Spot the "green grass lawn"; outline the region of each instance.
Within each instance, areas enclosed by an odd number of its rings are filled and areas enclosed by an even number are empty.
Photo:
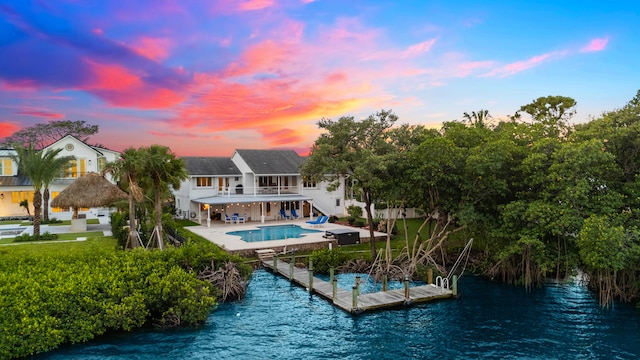
[[[71,225],[71,220],[63,220],[62,222],[49,224],[51,226],[62,226],[66,225],[67,226]],[[87,219],[86,222],[86,224],[100,224],[99,219]]]
[[[54,240],[46,241],[49,242],[54,242],[62,240],[75,240],[80,237],[86,237],[87,239],[92,238],[104,237],[103,232],[101,231],[95,231],[91,232],[86,232],[68,233],[58,234],[58,239]],[[0,239],[0,245],[13,243],[14,237],[8,238]],[[29,244],[29,242],[23,242],[22,244]]]
[[[109,250],[115,250],[117,243],[116,239],[110,236],[103,236],[100,232],[100,235],[89,236],[86,241],[70,242],[66,242],[50,241],[45,244],[21,243],[27,246],[22,246],[18,245],[14,246],[0,246],[0,261],[2,261],[2,255],[7,254],[19,254],[26,255],[36,253],[45,253],[52,256],[64,256],[72,252],[90,252],[97,248]]]

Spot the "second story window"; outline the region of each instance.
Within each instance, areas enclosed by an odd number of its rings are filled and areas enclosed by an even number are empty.
[[[212,178],[210,177],[196,177],[196,187],[212,187]]]
[[[310,179],[311,178],[304,177],[303,182],[303,186],[306,188],[317,188],[317,186],[316,182]]]
[[[64,174],[64,178],[78,178],[85,175],[87,171],[87,163],[86,159],[74,159],[69,162],[69,166],[65,169]]]
[[[3,176],[12,176],[13,174],[12,170],[13,168],[13,163],[11,159],[2,158],[1,160],[0,158],[0,175]]]
[[[106,163],[106,158],[104,157],[98,157],[97,162],[97,168],[98,172],[102,172],[102,170],[104,170]]]

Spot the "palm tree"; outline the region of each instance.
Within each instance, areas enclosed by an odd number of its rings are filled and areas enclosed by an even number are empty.
[[[479,128],[485,128],[486,126],[485,121],[492,117],[491,116],[488,110],[480,109],[478,112],[472,111],[471,114],[464,112],[463,117],[469,124]]]
[[[43,156],[43,165],[45,168],[42,174],[43,189],[43,220],[48,223],[49,219],[49,212],[48,214],[50,196],[49,187],[53,181],[60,176],[62,172],[74,158],[73,156],[64,156],[60,157],[50,156],[55,151],[48,151]],[[60,150],[55,153],[58,154]]]
[[[145,149],[144,164],[144,174],[150,183],[154,195],[155,219],[155,226],[148,246],[153,247],[154,245],[162,250],[163,246],[162,215],[162,206],[163,202],[171,193],[171,189],[179,189],[181,182],[188,178],[185,164],[183,160],[176,157],[174,153],[167,147],[159,145],[153,145]]]
[[[41,192],[45,182],[49,175],[46,173],[53,168],[51,164],[57,161],[56,157],[63,149],[52,150],[45,152],[41,150],[36,150],[32,144],[27,147],[19,146],[15,148],[17,155],[13,157],[18,164],[20,174],[26,176],[31,180],[34,191],[33,203],[34,207],[33,226],[33,234],[35,238],[40,237],[40,229],[42,210],[42,194]]]
[[[126,148],[122,154],[120,160],[106,164],[102,174],[107,174],[112,175],[115,180],[120,183],[121,188],[128,188],[129,200],[129,233],[125,248],[135,248],[143,245],[137,230],[135,211],[135,202],[139,202],[143,200],[143,193],[138,183],[144,170],[143,167],[144,153],[133,148]]]

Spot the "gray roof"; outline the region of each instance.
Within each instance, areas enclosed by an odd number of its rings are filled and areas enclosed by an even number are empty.
[[[191,176],[219,175],[236,176],[242,176],[241,172],[231,160],[230,158],[226,157],[181,157],[185,162],[188,174]]]
[[[300,174],[300,168],[304,160],[304,159],[292,150],[253,150],[241,149],[236,151],[252,170],[255,174],[264,175],[273,175],[296,174]]]
[[[32,182],[31,181],[28,177],[22,176],[0,176],[0,186],[32,186]]]

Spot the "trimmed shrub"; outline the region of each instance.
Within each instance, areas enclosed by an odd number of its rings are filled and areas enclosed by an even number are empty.
[[[343,264],[350,256],[339,249],[322,249],[320,250],[316,250],[312,252],[311,257],[313,261],[313,267],[315,273],[324,274],[328,274],[331,267],[335,268]]]

